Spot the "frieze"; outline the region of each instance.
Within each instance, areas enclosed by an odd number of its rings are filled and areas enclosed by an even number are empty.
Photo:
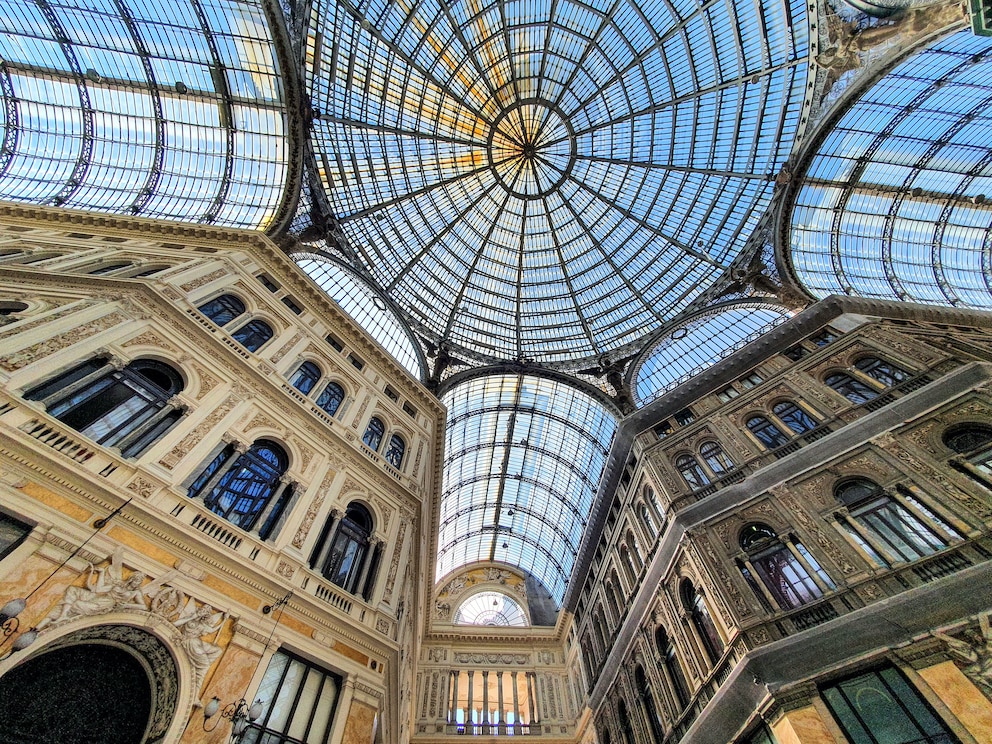
[[[128,321],[130,318],[119,311],[115,311],[96,319],[77,326],[55,337],[37,343],[13,353],[0,357],[0,367],[8,371],[16,371],[40,359],[102,332]]]
[[[912,470],[940,487],[944,493],[975,514],[984,518],[992,515],[992,509],[988,504],[957,487],[950,479],[938,470],[919,459],[903,448],[890,436],[891,443],[889,447],[900,461],[906,463]],[[883,437],[878,437],[875,441],[879,441]]]
[[[303,333],[297,331],[286,344],[285,344],[270,357],[271,362],[275,364],[285,357],[304,337]]]
[[[139,475],[128,484],[127,489],[128,490],[147,499],[160,488],[160,486],[146,480]]]
[[[459,663],[486,664],[501,664],[506,665],[513,664],[522,665],[527,664],[530,658],[528,654],[493,653],[454,652],[454,660]]]
[[[392,600],[395,581],[409,523],[410,524],[409,520],[403,520],[400,525],[399,531],[393,553],[387,576],[385,592],[384,593],[384,601],[388,603]]]
[[[211,374],[201,365],[194,362],[190,363],[200,382],[198,397],[201,399],[207,395],[219,384],[219,380]]]
[[[257,428],[265,428],[281,432],[283,431],[283,426],[273,418],[264,412],[256,411],[251,419],[247,424],[243,426],[243,432],[248,433]]]
[[[180,285],[181,289],[188,293],[195,289],[210,283],[225,276],[229,276],[231,272],[226,268],[221,268],[196,278]]]
[[[277,574],[287,579],[292,579],[296,569],[286,561],[280,560],[277,566],[276,571]]]
[[[180,355],[180,350],[176,346],[162,338],[159,334],[152,330],[148,329],[125,342],[121,344],[121,348],[129,348],[137,346],[150,346],[165,350],[176,357]]]
[[[49,324],[68,315],[74,314],[78,313],[82,309],[96,305],[99,301],[91,299],[71,303],[43,316],[18,325],[0,328],[0,336],[15,335],[31,330],[37,327]]]
[[[328,469],[319,487],[317,496],[312,500],[296,533],[292,541],[292,545],[297,548],[302,548],[303,545],[330,488],[337,474],[336,470]]]

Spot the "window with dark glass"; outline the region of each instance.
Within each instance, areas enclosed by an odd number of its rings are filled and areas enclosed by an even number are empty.
[[[403,438],[397,434],[393,434],[390,438],[386,449],[384,453],[384,459],[396,469],[400,469],[402,464],[403,459],[405,452],[406,444]]]
[[[690,409],[686,408],[674,414],[674,418],[680,426],[685,426],[695,421],[694,413]]]
[[[746,425],[748,429],[765,448],[769,449],[773,449],[788,443],[789,438],[779,430],[777,426],[763,416],[756,416],[748,419]]]
[[[692,623],[696,630],[706,655],[711,663],[718,661],[723,652],[723,642],[702,596],[695,588],[689,579],[683,579],[680,590],[685,609],[689,612]]]
[[[279,287],[271,278],[264,274],[259,274],[257,278],[261,284],[267,288],[271,292],[275,292],[279,291]]]
[[[673,644],[664,628],[659,627],[655,633],[655,640],[657,648],[662,660],[662,664],[678,706],[679,710],[684,709],[690,699],[690,690]]]
[[[194,481],[189,490],[189,497],[201,497],[210,510],[244,530],[250,531],[257,527],[261,536],[266,539],[289,499],[288,489],[280,489],[280,481],[288,466],[288,456],[281,446],[269,440],[259,440],[239,455],[233,446],[228,446],[210,462]],[[267,507],[280,490],[280,498],[270,511]],[[264,512],[269,512],[264,523],[259,524],[259,519]]]
[[[815,345],[819,347],[824,347],[838,338],[837,334],[829,329],[825,329],[810,337],[810,341]]]
[[[795,346],[791,347],[782,352],[787,358],[794,361],[798,361],[807,355],[810,352],[800,344]]]
[[[693,455],[683,454],[676,458],[675,465],[690,488],[699,488],[706,485],[710,482],[709,478]]]
[[[14,518],[0,511],[0,561],[4,558],[19,546],[28,536],[33,529],[31,525]]]
[[[638,664],[635,668],[635,683],[639,700],[644,715],[647,720],[653,741],[657,744],[661,744],[664,739],[664,734],[656,706],[653,693],[647,680],[645,672],[642,666]]]
[[[719,475],[733,469],[734,465],[733,461],[727,456],[718,443],[710,441],[703,443],[700,447],[700,454],[706,464],[713,473]]]
[[[142,267],[140,270],[134,273],[128,273],[125,275],[129,278],[145,278],[165,270],[170,267],[163,265],[154,265],[152,266]]]
[[[798,550],[798,543],[790,540],[795,552],[779,538],[771,528],[763,524],[750,524],[742,530],[739,541],[741,548],[748,554],[748,560],[764,586],[781,609],[792,609],[817,599],[824,594],[798,556],[802,556],[822,580],[826,577],[823,571],[807,552]]]
[[[319,407],[329,415],[334,416],[338,409],[344,399],[344,389],[337,383],[333,382],[329,382],[322,391],[316,402],[317,406]]]
[[[649,536],[653,540],[657,535],[657,527],[648,507],[642,502],[638,508],[638,513],[640,520]]]
[[[888,387],[893,386],[910,378],[910,373],[891,362],[875,357],[865,357],[855,362],[855,367],[863,373]]]
[[[992,427],[980,424],[968,424],[953,428],[944,435],[942,440],[945,446],[957,453],[967,455],[992,444]]]
[[[762,724],[758,729],[748,734],[741,740],[741,744],[777,744],[775,739],[766,725]]]
[[[671,422],[667,420],[655,426],[653,430],[659,439],[663,439],[673,432],[673,426]]]
[[[118,447],[126,458],[139,455],[168,431],[183,415],[182,410],[169,403],[170,399],[183,390],[182,377],[172,367],[154,360],[136,360],[119,370],[104,360],[90,360],[27,392],[24,398],[42,402],[51,416],[102,445]]]
[[[341,686],[340,677],[312,663],[280,649],[272,656],[255,696],[262,701],[262,712],[257,721],[250,724],[241,740],[242,744],[327,744],[330,740],[332,725]]]
[[[267,323],[259,319],[255,319],[243,325],[233,332],[232,331],[231,337],[249,351],[256,352],[273,337],[273,330]]]
[[[313,389],[321,377],[321,372],[319,367],[315,363],[308,361],[304,361],[297,369],[290,378],[290,384],[304,395],[308,395]]]
[[[208,318],[218,326],[223,327],[246,312],[246,307],[240,299],[232,295],[225,294],[211,300],[198,307],[199,312]]]
[[[282,303],[292,312],[297,315],[302,314],[303,310],[294,300],[293,298],[287,296],[282,298]]]
[[[617,713],[618,721],[624,744],[637,744],[636,736],[633,730],[633,724],[624,700],[621,698],[617,704]]]
[[[369,422],[362,439],[363,443],[371,449],[378,451],[385,429],[383,422],[376,417],[372,417]]]
[[[816,428],[817,423],[809,414],[792,401],[784,401],[777,404],[772,408],[773,412],[790,430],[796,434],[801,434]]]
[[[840,372],[829,375],[825,380],[825,384],[844,396],[851,402],[859,405],[867,402],[877,397],[879,393],[863,381],[857,379],[846,373]]]
[[[133,265],[129,263],[117,263],[115,264],[109,264],[96,267],[87,271],[87,275],[107,275],[130,267]]]
[[[864,673],[822,688],[820,694],[848,741],[855,744],[957,744],[958,740],[917,691],[894,666]]]
[[[369,596],[375,577],[376,562],[371,552],[371,541],[374,525],[370,512],[361,504],[351,503],[343,516],[336,522],[333,516],[329,517],[310,562],[311,567],[318,571],[332,583],[350,593]]]
[[[890,494],[868,479],[856,479],[840,484],[835,490],[835,497],[848,508],[848,516],[857,523],[852,529],[861,541],[867,541],[871,553],[882,556],[885,563],[913,561],[941,550],[960,537],[954,529],[909,493]]]

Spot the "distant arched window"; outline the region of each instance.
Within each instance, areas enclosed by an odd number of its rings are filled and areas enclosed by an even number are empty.
[[[223,327],[227,325],[233,320],[246,312],[246,308],[243,302],[237,297],[229,294],[225,294],[211,300],[198,307],[199,312],[208,318],[218,326]]]
[[[167,432],[183,416],[183,411],[168,401],[184,389],[182,377],[170,366],[154,360],[136,360],[119,370],[105,360],[89,360],[26,392],[24,398],[43,402],[50,415],[82,434],[105,446],[118,447],[124,457],[137,456]]]
[[[662,665],[677,703],[679,712],[688,704],[690,697],[690,690],[673,644],[664,628],[658,627],[655,633],[655,640],[658,652],[662,660]]]
[[[321,370],[316,364],[310,361],[304,361],[297,369],[290,378],[290,384],[304,395],[308,395],[313,389],[321,377]]]
[[[650,511],[645,503],[641,502],[638,506],[638,513],[640,520],[648,535],[653,541],[657,536],[657,529]]]
[[[635,587],[638,572],[634,565],[634,563],[629,548],[624,544],[620,549],[621,566],[628,584],[631,588]]]
[[[406,444],[403,438],[399,434],[394,434],[390,437],[388,445],[384,453],[384,459],[396,469],[400,469],[401,467],[406,448]]]
[[[628,530],[625,537],[625,544],[634,562],[634,566],[638,572],[643,568],[643,563],[638,545],[634,533],[630,530]]]
[[[586,671],[587,691],[592,689],[596,678],[596,663],[594,654],[590,646],[589,639],[584,637],[580,644],[584,666]]]
[[[879,393],[863,381],[857,379],[846,373],[838,372],[825,377],[825,384],[844,396],[852,403],[859,405],[867,402],[877,397]]]
[[[257,441],[240,455],[232,445],[226,448],[206,466],[190,487],[189,492],[190,497],[203,499],[205,505],[213,512],[246,531],[257,530],[263,539],[268,537],[289,500],[290,488],[282,486],[281,479],[288,466],[288,457],[284,449],[274,442],[262,439]]]
[[[364,444],[374,451],[378,451],[385,429],[383,422],[376,417],[372,417],[369,422],[362,439]]]
[[[328,519],[310,562],[311,567],[318,571],[332,583],[353,594],[359,594],[367,599],[371,594],[377,570],[380,551],[372,549],[373,521],[371,513],[362,505],[352,501],[342,518],[336,521],[333,515]]]
[[[789,438],[778,429],[773,423],[763,416],[755,416],[747,419],[746,426],[751,432],[766,449],[774,449],[788,443]]]
[[[249,351],[256,352],[273,337],[273,329],[264,321],[259,319],[255,319],[243,325],[233,332],[232,331],[231,337]]]
[[[894,363],[875,357],[865,357],[858,360],[854,366],[863,373],[874,379],[887,387],[893,386],[910,378],[911,374]]]
[[[817,423],[813,418],[795,403],[791,401],[784,401],[775,405],[772,410],[775,415],[795,434],[801,434],[816,428]]]
[[[317,406],[326,412],[329,416],[334,416],[338,409],[344,399],[345,393],[344,389],[337,383],[333,382],[329,382],[321,393],[316,402]]]
[[[844,481],[835,488],[835,497],[848,508],[848,516],[841,521],[846,524],[846,518],[853,519],[862,530],[847,528],[853,539],[880,563],[884,565],[896,562],[910,562],[941,550],[961,538],[954,529],[910,493],[901,489],[889,494],[874,482],[864,478]]]
[[[733,469],[734,465],[733,461],[725,454],[721,447],[717,442],[710,441],[703,443],[700,447],[700,455],[713,473],[719,475]]]
[[[132,264],[128,263],[116,263],[114,264],[108,264],[90,269],[86,273],[89,275],[105,275],[120,271],[124,269],[132,267]]]
[[[664,738],[664,734],[655,703],[654,696],[642,665],[638,664],[635,668],[635,684],[637,688],[638,697],[645,717],[647,720],[654,744],[661,744]]]
[[[689,487],[693,489],[702,487],[710,482],[709,478],[695,458],[695,457],[689,454],[684,454],[677,457],[674,464]]]
[[[968,424],[955,427],[944,434],[942,441],[947,448],[959,454],[969,454],[987,445],[992,444],[992,427],[980,424]]]
[[[168,265],[152,265],[150,266],[139,266],[135,272],[126,272],[122,275],[128,278],[145,278],[170,268]]]
[[[603,618],[603,612],[601,607],[597,607],[593,614],[592,620],[595,637],[598,644],[598,653],[601,658],[605,658],[608,649],[607,642],[607,636],[605,630],[605,624]]]
[[[644,498],[646,503],[656,518],[660,529],[665,519],[664,511],[658,501],[656,493],[651,486],[647,485],[644,488]]]
[[[619,586],[620,586],[619,577],[614,569],[610,574],[610,578],[605,585],[605,592],[614,628],[618,626],[622,617],[620,591]]]
[[[748,554],[748,560],[771,596],[781,609],[793,609],[823,596],[822,590],[796,555],[801,554],[822,579],[823,573],[817,562],[797,543],[786,544],[765,524],[755,523],[746,526],[740,534],[740,547]]]
[[[632,722],[625,701],[621,698],[617,704],[617,710],[618,724],[623,737],[624,744],[637,744]]]
[[[723,642],[702,596],[695,588],[688,578],[682,580],[680,591],[684,607],[688,612],[707,656],[711,664],[718,661],[723,651]]]

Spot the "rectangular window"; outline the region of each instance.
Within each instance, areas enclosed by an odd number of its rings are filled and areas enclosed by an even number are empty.
[[[279,287],[271,278],[264,274],[261,274],[256,276],[260,283],[264,286],[271,292],[277,292],[279,289]]]
[[[364,361],[352,354],[348,356],[348,360],[356,369],[361,370],[364,368]]]
[[[722,403],[726,403],[741,395],[733,386],[729,386],[716,394],[718,398]]]
[[[385,395],[391,400],[398,403],[399,397],[398,393],[389,386],[386,386],[384,390]]]
[[[796,345],[782,352],[784,356],[793,361],[798,361],[807,355],[809,351],[800,345]]]
[[[278,651],[272,657],[255,697],[263,701],[262,715],[247,730],[242,740],[243,744],[325,744],[329,739],[341,683],[340,677],[311,663],[284,651]]]
[[[688,407],[676,413],[674,417],[677,423],[681,426],[685,426],[695,421],[695,418],[693,413]]]
[[[848,740],[854,744],[957,744],[957,740],[920,695],[895,667],[888,667],[844,680],[821,690],[821,695]]]
[[[342,352],[344,348],[343,343],[336,337],[332,334],[328,334],[325,338],[328,344],[338,352]]]
[[[298,315],[302,314],[303,310],[291,297],[286,296],[282,298],[283,304],[291,310],[294,314]]]
[[[757,373],[752,373],[738,380],[745,389],[750,389],[759,385],[763,382],[763,378]]]
[[[417,413],[417,409],[410,404],[405,402],[402,407],[403,411],[411,417],[416,419]]]
[[[809,340],[818,347],[823,347],[836,340],[839,336],[829,328],[821,331],[811,336]]]
[[[654,432],[659,439],[663,439],[673,431],[673,427],[670,421],[667,420],[654,427]]]
[[[31,526],[5,514],[0,511],[0,559],[4,558],[14,550],[25,540],[32,530]]]

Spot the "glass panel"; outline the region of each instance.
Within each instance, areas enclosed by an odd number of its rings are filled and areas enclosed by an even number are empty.
[[[508,596],[499,592],[485,591],[474,595],[461,604],[454,616],[454,624],[465,625],[498,626],[516,626],[521,627],[530,625],[527,618],[519,604]]]

